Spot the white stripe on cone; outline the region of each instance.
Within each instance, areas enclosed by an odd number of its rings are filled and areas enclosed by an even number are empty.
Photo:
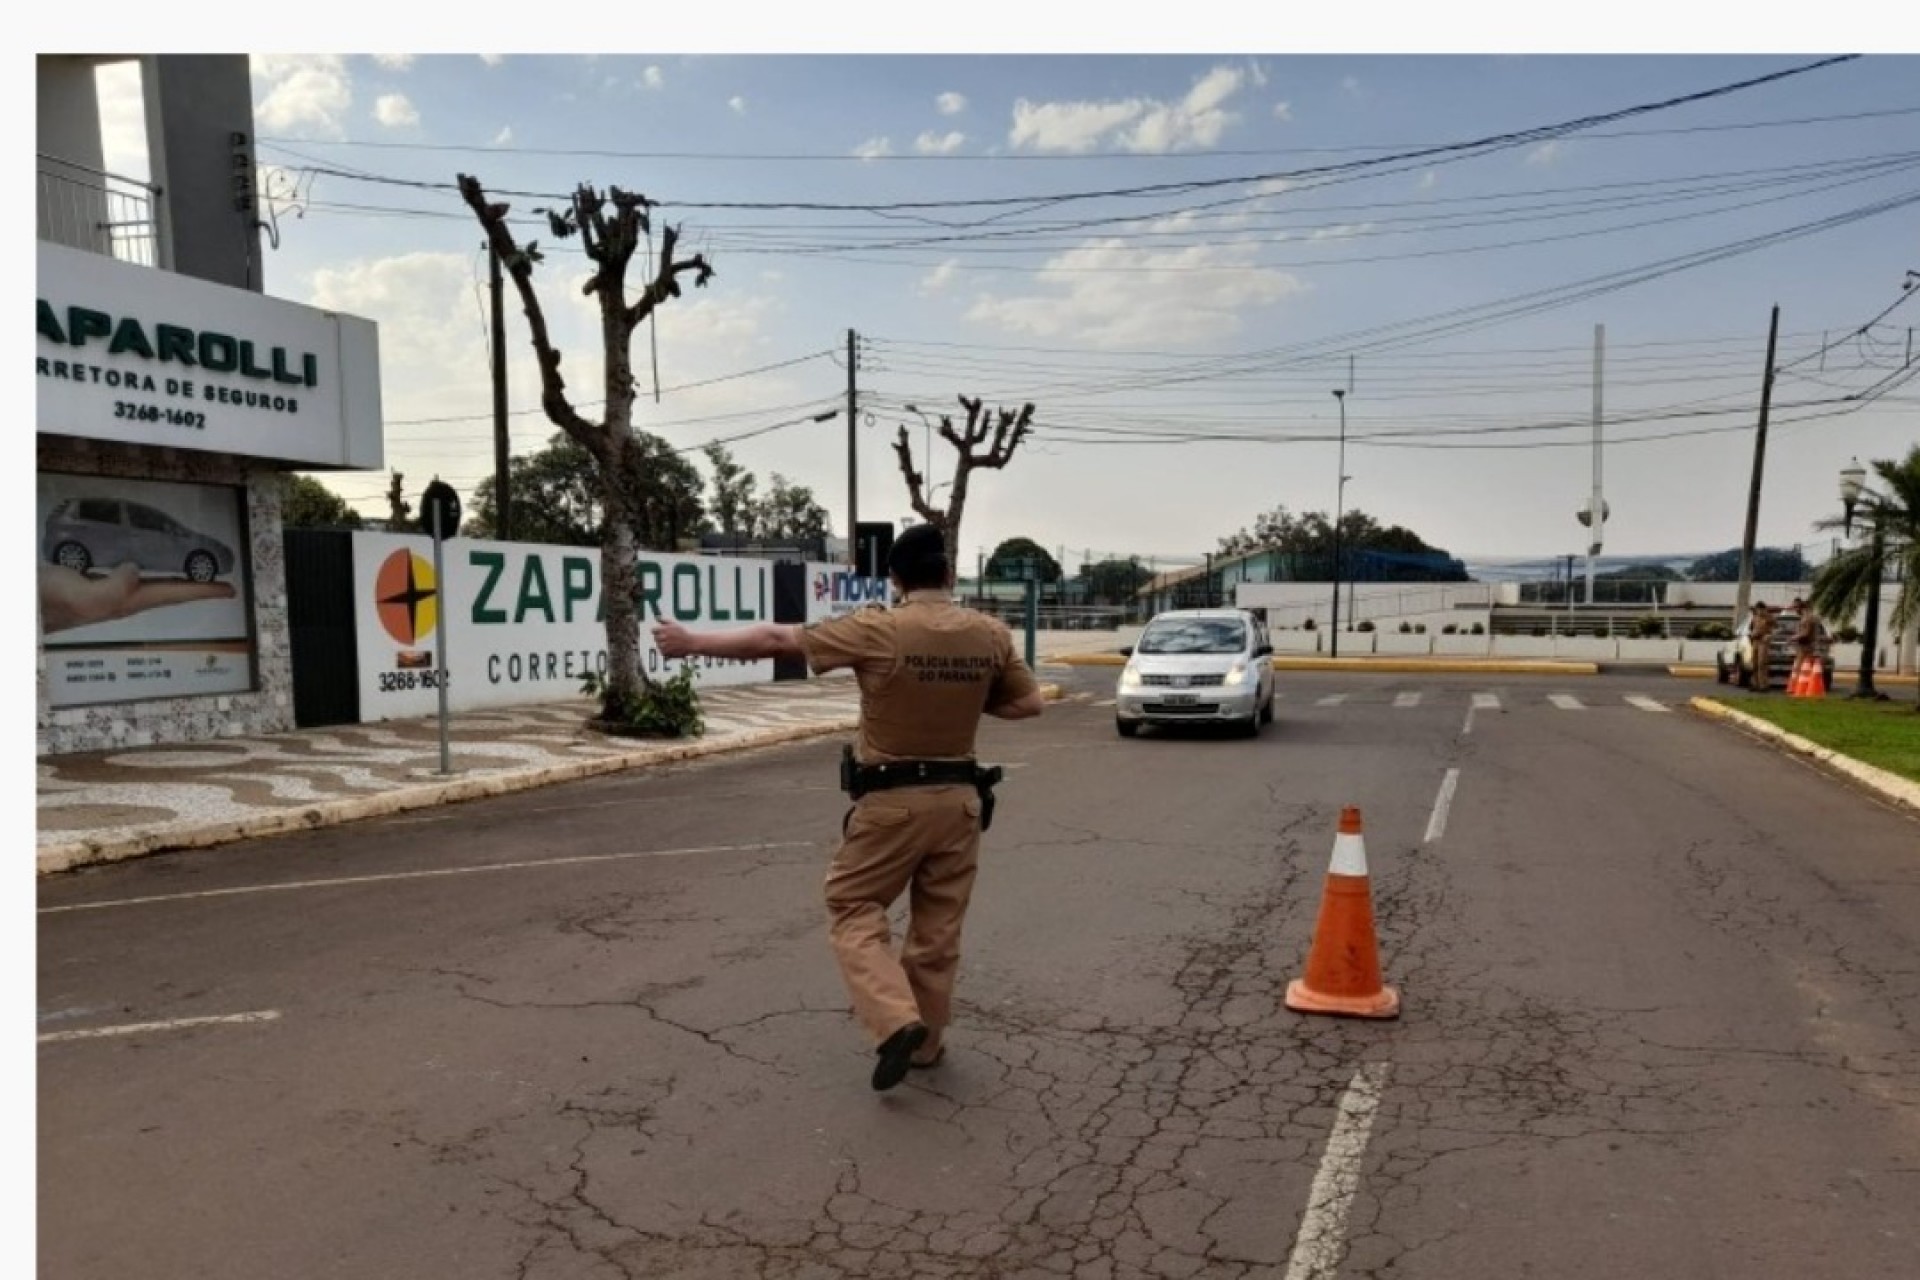
[[[1333,874],[1362,877],[1368,876],[1363,835],[1342,833],[1336,835],[1329,872]]]

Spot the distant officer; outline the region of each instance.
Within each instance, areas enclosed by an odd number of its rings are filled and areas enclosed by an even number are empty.
[[[1771,637],[1775,627],[1775,618],[1772,610],[1763,602],[1755,602],[1751,613],[1749,631],[1752,664],[1751,687],[1756,693],[1769,691]]]
[[[1820,663],[1821,652],[1828,642],[1827,631],[1817,614],[1804,598],[1796,596],[1790,607],[1797,611],[1797,621],[1792,641],[1796,651],[1796,666],[1811,662],[1822,679],[1822,690],[1826,692],[1824,664]]]
[[[814,674],[850,667],[862,693],[857,743],[843,763],[841,784],[855,798],[825,884],[832,945],[856,1013],[878,1047],[871,1087],[890,1090],[914,1067],[932,1067],[943,1056],[963,923],[976,873],[980,834],[990,817],[996,770],[982,770],[975,760],[975,737],[982,713],[1013,721],[1042,714],[1045,699],[1004,623],[952,600],[953,568],[940,528],[921,523],[893,540],[888,571],[900,601],[893,607],[864,609],[806,626],[765,623],[732,630],[695,632],[664,619],[655,626],[656,644],[668,659],[694,654],[747,660],[803,656]],[[888,917],[890,905],[911,886],[911,913],[901,952],[894,954]]]

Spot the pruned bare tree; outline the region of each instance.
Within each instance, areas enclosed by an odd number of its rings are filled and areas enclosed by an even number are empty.
[[[490,200],[478,179],[462,174],[457,178],[461,195],[478,219],[520,298],[540,370],[542,405],[549,420],[586,450],[595,463],[603,501],[602,587],[609,665],[603,688],[603,717],[617,721],[651,684],[640,665],[635,516],[646,456],[631,422],[636,395],[630,344],[635,330],[665,301],[681,295],[681,277],[691,275],[696,286],[704,286],[715,273],[703,255],[679,256],[679,228],[665,225],[652,273],[630,301],[627,276],[631,261],[651,236],[651,200],[613,185],[604,191],[582,182],[564,209],[539,209],[556,239],[579,237],[593,270],[581,290],[598,300],[604,353],[603,412],[599,422],[585,417],[573,404],[533,281],[534,265],[544,260],[534,239],[521,245],[508,225],[509,204]]]
[[[907,427],[902,424],[893,446],[908,488],[910,505],[924,520],[942,528],[950,555],[957,561],[960,551],[959,534],[972,472],[979,468],[1004,469],[1021,443],[1032,433],[1033,403],[1027,403],[1017,412],[1002,407],[990,414],[984,410],[982,399],[960,396],[956,398],[966,412],[965,424],[957,428],[951,415],[942,414],[937,436],[951,444],[956,454],[956,464],[944,509],[931,504],[924,473],[915,467]]]

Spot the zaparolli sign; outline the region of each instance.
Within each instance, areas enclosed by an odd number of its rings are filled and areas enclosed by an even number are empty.
[[[607,659],[599,551],[588,548],[458,539],[443,543],[444,585],[434,578],[431,539],[418,535],[353,534],[361,717],[365,721],[435,713],[442,646],[447,657],[449,708],[453,711],[577,697],[587,674],[605,672]],[[642,669],[661,679],[687,665],[697,670],[697,688],[771,682],[773,662],[662,658],[652,639],[650,623],[665,616],[698,628],[771,622],[774,599],[770,561],[641,552],[638,558]]]

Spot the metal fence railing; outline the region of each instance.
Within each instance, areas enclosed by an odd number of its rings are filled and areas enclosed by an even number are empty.
[[[88,167],[42,153],[37,156],[37,226],[39,239],[143,265],[159,266],[158,202],[159,189],[151,184]]]

